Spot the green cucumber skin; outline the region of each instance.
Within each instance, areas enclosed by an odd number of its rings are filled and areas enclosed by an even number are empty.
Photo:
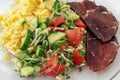
[[[42,22],[40,24],[39,22],[39,27],[37,27],[42,29],[40,30],[44,30],[46,28],[46,24]]]
[[[50,34],[48,37],[49,43],[52,44],[55,42],[65,38],[66,37],[66,33],[62,32],[57,32]]]
[[[18,59],[22,60],[29,57],[26,52],[27,51],[21,50],[17,50],[16,54],[15,55]]]
[[[40,44],[37,49],[36,54],[37,56],[42,57],[44,52],[44,49]]]
[[[66,41],[64,40],[60,41],[57,41],[53,43],[53,46],[58,46],[64,44],[66,44]]]
[[[30,41],[31,35],[32,34],[30,30],[28,30],[26,34],[25,38],[21,46],[20,45],[20,49],[24,50],[27,49],[28,46]]]

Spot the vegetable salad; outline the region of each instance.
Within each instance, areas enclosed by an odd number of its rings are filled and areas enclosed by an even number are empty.
[[[65,3],[63,3],[58,0],[56,0],[53,6],[52,7],[53,11],[50,17],[47,17],[45,21],[41,21],[38,16],[34,17],[34,18],[30,23],[30,28],[27,32],[25,36],[19,49],[16,51],[15,56],[17,59],[16,67],[16,71],[19,72],[20,76],[23,77],[27,77],[34,76],[37,74],[56,77],[57,80],[60,80],[64,78],[68,79],[70,78],[69,74],[73,67],[78,67],[78,70],[81,71],[81,67],[84,63],[85,65],[85,54],[86,50],[85,47],[85,43],[86,37],[85,39],[86,29],[86,25],[81,21],[79,16],[74,12],[71,10],[69,5]],[[25,20],[21,23],[23,27],[26,25],[27,21],[26,22]],[[46,0],[44,0],[45,3]]]

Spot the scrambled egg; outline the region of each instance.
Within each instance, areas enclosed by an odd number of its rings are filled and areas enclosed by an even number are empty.
[[[52,11],[52,5],[54,4],[55,0],[46,0],[44,3],[43,0],[15,0],[16,5],[13,8],[9,13],[8,15],[4,16],[0,16],[0,27],[3,28],[3,31],[1,36],[0,37],[1,44],[7,48],[12,50],[15,51],[19,48],[26,33],[29,28],[29,25],[32,19],[36,16],[38,16],[40,20],[40,21],[44,21],[45,19],[51,15]],[[28,23],[23,27],[21,23],[25,20]]]

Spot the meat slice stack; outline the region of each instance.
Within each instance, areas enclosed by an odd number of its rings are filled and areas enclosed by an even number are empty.
[[[86,58],[87,64],[91,70],[96,71],[100,71],[102,70],[113,61],[116,56],[118,48],[118,43],[116,37],[114,37],[118,29],[118,22],[114,16],[103,6],[99,6],[97,5],[93,2],[86,0],[82,1],[84,2],[72,2],[68,4],[70,5],[72,10],[76,12],[81,18],[84,21],[88,28],[87,39],[87,44],[86,48],[87,48]]]
[[[91,70],[95,71],[99,71],[103,69],[108,65],[115,59],[117,52],[118,48],[118,44],[117,39],[116,37],[113,37],[110,41],[106,42],[102,42],[102,41],[96,38],[96,36],[95,36],[90,32],[88,32],[87,35],[87,53],[86,58],[87,64]]]
[[[85,0],[81,3],[79,2],[73,2],[69,3],[71,7],[81,18],[86,24],[93,33],[100,39],[104,42],[106,42],[112,39],[112,37],[116,34],[118,27],[118,22],[114,16],[108,11],[107,10],[106,8],[102,6],[98,6],[93,2],[86,0]]]

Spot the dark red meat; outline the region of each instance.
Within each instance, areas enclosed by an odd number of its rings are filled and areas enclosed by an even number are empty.
[[[103,13],[101,12],[105,13],[103,12],[108,12],[106,8],[103,6],[97,6],[96,8],[96,12]]]
[[[79,16],[82,16],[86,14],[86,8],[82,3],[78,2],[72,2],[68,4],[71,6],[72,10],[76,12]]]
[[[97,5],[93,2],[86,0],[85,0],[81,3],[86,7],[87,10],[96,9]]]
[[[112,39],[112,37],[116,34],[118,27],[118,22],[114,16],[108,11],[107,10],[106,8],[102,6],[98,6],[93,2],[86,0],[85,0],[81,3],[82,2],[73,2],[69,3],[71,7],[71,9],[73,9],[81,18],[86,24],[91,31],[100,39],[104,42],[106,42]]]
[[[76,12],[81,18],[84,21],[88,28],[87,33],[87,38],[86,47],[87,51],[86,56],[86,60],[87,64],[91,70],[96,71],[100,71],[102,70],[114,60],[116,56],[118,48],[118,43],[116,37],[114,37],[118,29],[118,23],[115,17],[103,6],[99,6],[97,5],[93,2],[86,0],[82,1],[84,2],[72,2],[68,4],[70,5],[72,10]]]
[[[118,28],[117,25],[118,25],[116,21],[115,17],[110,14],[106,14],[106,13],[101,15],[101,13],[97,12],[89,12],[89,16],[87,16],[84,20],[89,27],[90,30],[100,39],[105,42],[111,40],[111,39],[116,33]]]
[[[92,33],[91,35],[88,31],[87,38],[87,49],[86,60],[87,64],[91,70],[96,71],[101,71],[102,70],[113,61],[116,56],[118,48],[118,43],[116,37],[113,37],[111,41],[107,42],[103,42],[100,40],[96,38],[96,35],[95,37]]]

